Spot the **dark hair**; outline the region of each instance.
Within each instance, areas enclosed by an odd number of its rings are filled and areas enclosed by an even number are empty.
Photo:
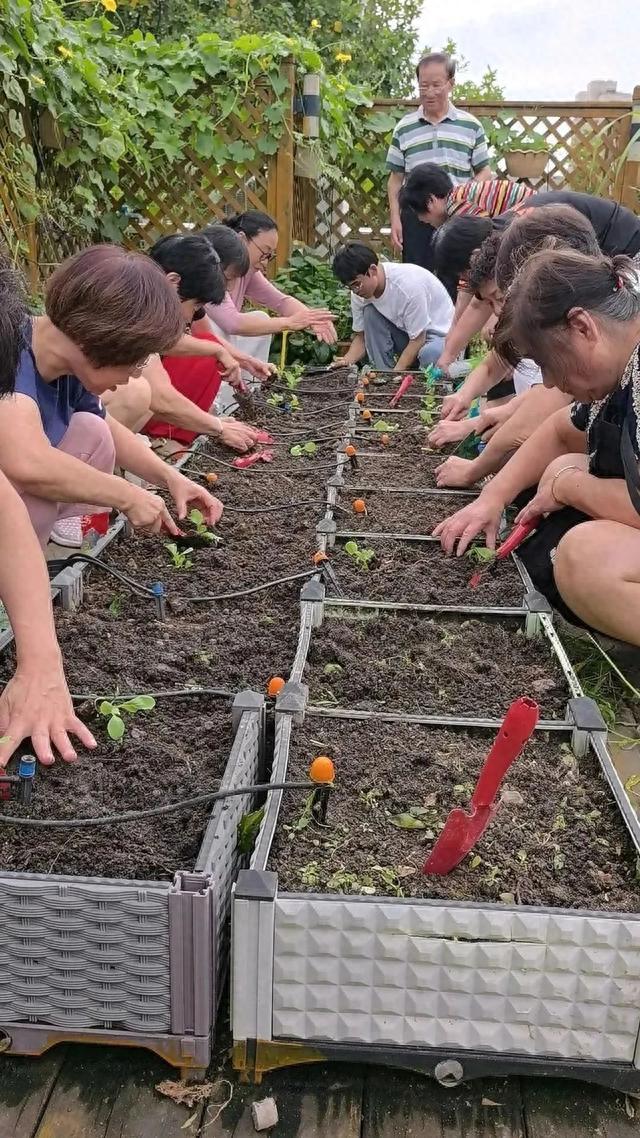
[[[45,294],[45,311],[52,323],[80,349],[94,367],[135,365],[153,353],[165,353],[177,343],[184,331],[184,322],[177,293],[168,281],[162,269],[148,256],[113,245],[102,244],[90,247],[65,260],[50,277]]]
[[[493,231],[492,219],[482,216],[466,215],[461,217],[453,217],[437,230],[433,242],[435,269],[437,275],[446,274],[447,276],[463,274],[469,267],[471,255]]]
[[[423,163],[414,168],[410,173],[400,191],[399,202],[401,208],[409,208],[418,213],[425,210],[431,196],[442,199],[446,198],[453,188],[453,181],[447,172],[434,163]]]
[[[446,68],[447,76],[450,81],[455,78],[456,70],[456,61],[446,53],[442,52],[432,52],[420,58],[416,68],[416,75],[419,81],[419,75],[421,67],[431,64],[441,64]]]
[[[516,216],[504,233],[498,254],[495,269],[497,283],[503,292],[507,291],[521,267],[532,254],[546,248],[553,249],[569,248],[591,256],[597,256],[600,250],[595,232],[589,220],[570,205],[549,205],[534,208],[523,216]]]
[[[167,273],[175,273],[179,275],[178,294],[181,300],[198,301],[202,304],[221,304],[226,292],[226,283],[223,275],[219,256],[212,244],[202,235],[190,234],[167,236],[159,239],[149,251],[149,256]]]
[[[14,267],[6,250],[0,248],[0,394],[13,393],[15,386],[16,373],[20,356],[24,346],[23,328],[27,319],[27,309],[23,279]]]
[[[481,286],[495,277],[497,256],[503,237],[503,233],[495,231],[490,234],[478,249],[472,252],[467,280],[469,288],[472,292],[477,293]]]
[[[353,241],[339,249],[333,260],[333,271],[338,280],[345,284],[351,283],[357,275],[366,274],[371,267],[378,264],[378,257],[374,250],[362,242]]]
[[[239,276],[245,276],[250,270],[250,259],[246,245],[232,228],[219,223],[206,226],[201,232],[203,237],[209,242],[219,257],[222,269],[232,269]]]
[[[544,250],[531,255],[516,277],[507,295],[504,308],[494,336],[494,347],[501,357],[514,366],[523,358],[533,358],[543,368],[562,355],[562,329],[566,327],[567,317],[572,308],[581,308],[605,320],[624,322],[640,315],[640,273],[629,258],[623,255],[606,257],[601,254],[592,257],[572,250]]]
[[[249,210],[242,213],[235,214],[223,220],[223,224],[236,232],[243,232],[247,238],[254,238],[262,232],[278,229],[276,221],[266,213],[255,210]]]

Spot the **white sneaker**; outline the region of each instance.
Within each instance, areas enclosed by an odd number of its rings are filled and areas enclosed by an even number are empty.
[[[82,531],[81,516],[63,519],[59,519],[55,524],[50,535],[50,540],[63,547],[76,548],[81,548],[84,540]]]

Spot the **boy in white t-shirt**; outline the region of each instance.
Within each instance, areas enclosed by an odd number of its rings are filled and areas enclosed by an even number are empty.
[[[358,363],[366,354],[374,368],[393,369],[398,372],[436,362],[442,352],[445,338],[451,326],[454,310],[452,301],[445,287],[431,272],[417,265],[388,262],[381,263],[375,251],[362,242],[351,242],[339,250],[334,259],[333,270],[337,278],[351,290],[352,321],[354,337],[345,356],[332,362],[334,367]]]

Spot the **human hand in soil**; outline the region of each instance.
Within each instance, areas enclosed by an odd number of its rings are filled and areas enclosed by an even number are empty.
[[[475,419],[474,431],[477,436],[481,437],[484,442],[489,441],[495,433],[512,414],[512,410],[508,403],[494,408],[486,409]]]
[[[19,666],[0,696],[0,768],[4,768],[22,741],[30,737],[36,757],[44,766],[55,763],[54,748],[65,761],[72,762],[78,757],[69,735],[75,735],[84,746],[93,750],[97,744],[89,729],[76,717],[60,659],[52,662],[48,659]]]
[[[440,421],[428,436],[429,445],[439,448],[444,446],[452,442],[459,442],[474,432],[477,420],[473,420],[466,418],[459,420],[449,419]]]
[[[468,488],[474,485],[474,479],[473,461],[454,456],[450,456],[434,470],[437,488]]]
[[[221,373],[226,382],[233,388],[244,385],[241,374],[241,366],[238,360],[225,349],[221,348],[217,358]]]
[[[473,398],[464,393],[464,385],[459,391],[454,394],[446,396],[443,400],[441,410],[441,420],[458,420],[466,417],[471,405]]]
[[[259,380],[267,380],[272,376],[277,374],[277,369],[275,365],[269,362],[264,361],[245,353],[237,352],[236,359],[241,369],[247,371]]]
[[[494,496],[488,487],[475,500],[440,523],[434,529],[432,535],[440,541],[443,551],[450,556],[455,550],[458,557],[463,555],[471,542],[480,532],[486,535],[485,543],[488,548],[495,549],[497,534],[505,504]]]
[[[180,532],[168,511],[163,499],[157,494],[130,483],[126,482],[126,498],[122,505],[123,511],[133,527],[150,533],[157,534],[165,530],[174,536],[179,536]]]
[[[258,440],[258,433],[256,429],[245,423],[234,419],[225,417],[219,420],[221,427],[220,433],[216,437],[223,445],[243,453],[251,449]]]
[[[327,368],[329,370],[349,366],[349,362],[345,356],[338,356],[333,359],[328,363]]]
[[[168,470],[166,478],[166,485],[177,507],[178,518],[182,521],[187,515],[189,508],[195,507],[203,513],[207,525],[215,525],[223,514],[223,503],[206,490],[177,471],[173,470]]]

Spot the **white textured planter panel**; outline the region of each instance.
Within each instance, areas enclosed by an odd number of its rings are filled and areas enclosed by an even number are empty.
[[[513,911],[432,903],[286,897],[276,899],[273,1001],[273,1036],[311,1041],[480,1050],[601,1061],[633,1063],[640,1024],[640,919],[539,911]]]

